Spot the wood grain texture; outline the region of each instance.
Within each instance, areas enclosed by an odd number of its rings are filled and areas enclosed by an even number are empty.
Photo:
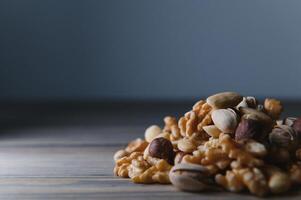
[[[236,194],[225,192],[188,193],[178,191],[170,185],[149,185],[133,184],[129,180],[116,177],[113,176],[112,171],[114,163],[112,157],[115,151],[123,147],[128,141],[137,137],[142,137],[145,126],[145,123],[138,120],[136,124],[135,122],[124,123],[113,125],[113,122],[104,124],[99,123],[87,125],[64,123],[57,125],[54,123],[41,125],[19,126],[3,129],[0,141],[0,199],[116,199],[188,199],[208,200],[231,199],[244,199],[249,200],[258,198],[245,194]],[[283,197],[272,197],[272,199],[300,199],[301,192],[293,192]],[[125,115],[120,115],[118,121],[126,120]],[[152,114],[156,119],[156,114]],[[152,116],[148,119],[152,121]]]

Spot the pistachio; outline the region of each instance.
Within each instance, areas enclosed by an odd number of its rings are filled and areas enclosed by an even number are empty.
[[[210,183],[210,179],[208,176],[209,172],[206,168],[199,165],[193,164],[180,163],[180,164],[175,165],[170,171],[169,176],[171,183],[176,187],[181,190],[187,191],[194,192],[202,191],[208,188],[208,186]]]
[[[149,127],[145,130],[145,140],[150,143],[155,137],[159,135],[162,131],[160,127],[156,125],[153,125]]]
[[[221,132],[221,130],[220,130],[214,125],[210,125],[208,126],[204,126],[203,129],[209,136],[216,138],[218,138]]]
[[[298,118],[290,117],[286,117],[288,118],[285,118],[281,120],[277,120],[276,123],[278,125],[284,125],[293,126],[294,121]]]
[[[188,154],[186,153],[181,151],[177,151],[179,152],[176,152],[175,161],[174,160],[175,164],[177,164],[181,163],[184,156]]]
[[[256,108],[257,104],[257,99],[256,101],[255,97],[247,96],[249,97],[243,97],[242,101],[236,106],[236,109],[240,109],[238,108],[243,107]]]
[[[172,143],[168,140],[162,137],[163,138],[157,138],[153,140],[152,141],[150,144],[148,148],[149,150],[149,155],[153,157],[163,159],[167,161],[168,163],[173,164],[174,160],[174,154],[173,147]]]
[[[222,92],[224,93],[219,93],[211,96],[207,98],[206,102],[212,107],[215,109],[229,108],[234,107],[242,101],[243,97],[237,93],[233,92]]]
[[[278,125],[280,126],[276,126],[269,135],[269,142],[273,145],[280,147],[291,149],[292,149],[296,148],[298,144],[298,140],[297,135],[293,128],[289,127],[291,126],[283,125]]]
[[[301,137],[301,117],[299,118],[294,121],[292,126],[295,131],[300,139]]]
[[[257,102],[256,98],[252,96],[248,96],[247,98],[246,96],[246,101],[248,105],[248,107],[252,108],[256,108],[257,106]]]
[[[239,108],[239,110],[242,114],[243,115],[250,115],[266,124],[272,124],[272,119],[266,114],[265,113],[252,108],[241,108],[243,107]]]
[[[283,120],[284,125],[293,126],[293,125],[297,118],[292,117],[288,117]]]
[[[231,109],[217,109],[219,110],[214,110],[212,113],[212,121],[213,121],[215,126],[224,133],[232,133],[234,132],[238,122],[238,117],[235,111]]]
[[[255,138],[261,138],[261,134],[263,133],[263,125],[260,121],[249,118],[248,119],[244,118],[243,118],[236,129],[235,134],[235,139],[236,141],[244,139]]]
[[[243,97],[242,101],[236,106],[236,109],[239,109],[241,107],[249,107],[249,105],[248,105],[246,97]]]

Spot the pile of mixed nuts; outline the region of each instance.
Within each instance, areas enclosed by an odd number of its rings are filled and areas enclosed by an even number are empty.
[[[295,118],[291,117],[279,120],[283,107],[279,100],[267,98],[262,105],[253,97],[245,97],[233,92],[219,93],[197,102],[192,109],[179,119],[168,116],[164,118],[165,125],[163,129],[156,125],[151,126],[146,129],[144,139],[137,139],[129,143],[127,148],[117,151],[114,156],[115,164],[114,172],[117,176],[129,178],[136,183],[158,183],[167,184],[171,183],[176,187],[182,190],[194,192],[208,190],[218,185],[232,192],[248,191],[256,196],[284,193],[294,186],[300,186],[301,182],[301,118]]]

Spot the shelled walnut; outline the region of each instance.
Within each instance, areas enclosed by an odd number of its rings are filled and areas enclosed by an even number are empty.
[[[130,142],[125,149],[121,149],[114,154],[115,167],[114,174],[121,177],[129,178],[135,183],[151,183],[172,184],[182,190],[195,192],[199,191],[204,192],[213,185],[222,187],[232,192],[248,191],[252,194],[258,196],[275,195],[289,191],[293,185],[301,185],[301,118],[288,117],[283,120],[279,120],[283,107],[280,101],[270,98],[266,98],[263,105],[258,102],[255,97],[248,96],[244,97],[234,92],[223,92],[211,96],[204,100],[200,100],[193,105],[192,109],[179,118],[168,116],[164,118],[164,126],[153,125],[146,129],[144,136],[145,140],[137,139]]]

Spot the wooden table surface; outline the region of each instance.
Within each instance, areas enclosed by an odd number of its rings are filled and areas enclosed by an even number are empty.
[[[2,104],[0,116],[1,123],[0,150],[0,199],[135,199],[207,199],[258,199],[247,194],[236,194],[224,192],[187,193],[178,191],[170,185],[149,185],[133,184],[128,180],[112,176],[113,162],[112,157],[115,151],[121,148],[130,140],[143,136],[145,127],[152,124],[162,124],[161,119],[166,115],[171,114],[177,116],[190,108],[191,102],[177,103],[122,103],[116,102],[100,104],[95,103],[85,104],[72,103],[56,104]],[[299,104],[289,103],[285,114],[301,115],[301,110]],[[301,192],[291,192],[291,194],[280,197],[271,197],[275,199],[300,199]]]

